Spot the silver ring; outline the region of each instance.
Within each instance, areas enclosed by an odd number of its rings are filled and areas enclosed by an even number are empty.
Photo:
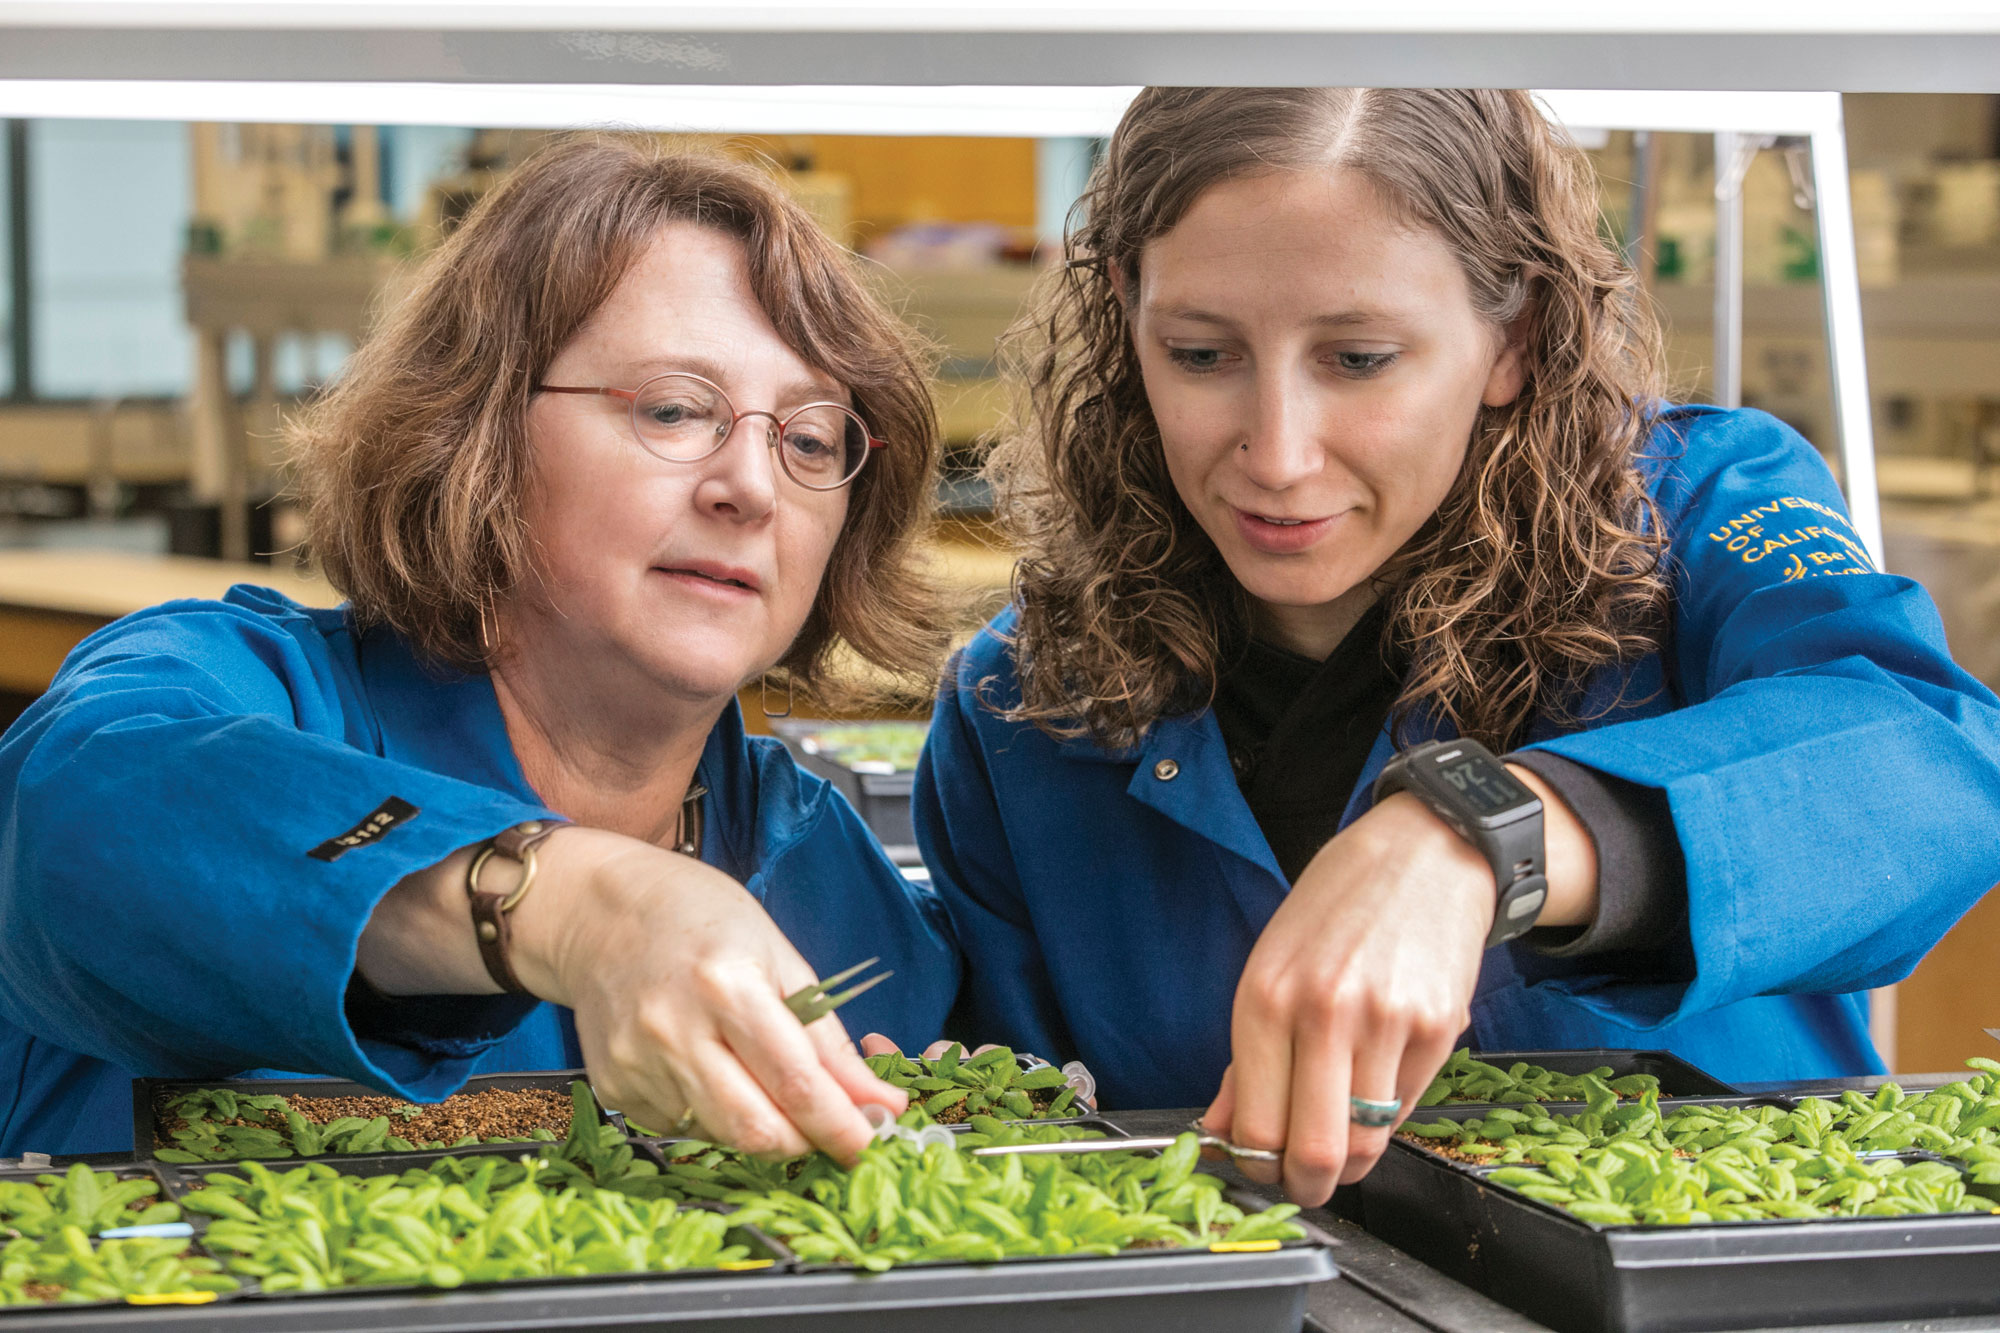
[[[1381,1101],[1356,1097],[1350,1097],[1350,1119],[1357,1125],[1368,1128],[1385,1128],[1393,1125],[1402,1108],[1402,1100],[1398,1098]]]

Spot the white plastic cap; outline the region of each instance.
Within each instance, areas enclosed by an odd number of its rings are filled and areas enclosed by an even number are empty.
[[[956,1136],[947,1128],[937,1125],[931,1125],[918,1132],[915,1137],[915,1144],[921,1152],[934,1145],[939,1145],[956,1150]]]
[[[1081,1061],[1071,1061],[1062,1066],[1061,1071],[1064,1075],[1068,1086],[1074,1090],[1077,1102],[1087,1104],[1094,1108],[1094,1099],[1097,1086],[1093,1076]]]
[[[858,1108],[872,1130],[877,1141],[895,1136],[896,1122],[895,1114],[886,1106],[875,1103],[867,1103]]]

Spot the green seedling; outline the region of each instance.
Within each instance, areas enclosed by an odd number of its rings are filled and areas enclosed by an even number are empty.
[[[147,1177],[118,1178],[114,1173],[97,1171],[80,1163],[71,1166],[65,1174],[43,1174],[31,1180],[0,1180],[0,1238],[44,1238],[58,1233],[63,1227],[74,1227],[87,1237],[117,1227],[180,1221],[179,1207],[160,1199],[158,1183]]]
[[[1224,1198],[1222,1180],[1195,1171],[1199,1150],[1194,1134],[1183,1135],[1166,1152],[977,1158],[968,1151],[978,1146],[1095,1136],[1058,1127],[1032,1129],[980,1115],[954,1142],[922,1142],[891,1136],[869,1146],[852,1172],[804,1170],[777,1188],[731,1190],[723,1196],[738,1207],[737,1218],[782,1239],[803,1260],[877,1270],[923,1261],[989,1262],[1016,1255],[1116,1254],[1129,1249],[1259,1244],[1304,1237],[1290,1204],[1248,1214]],[[920,1124],[922,1116],[912,1111],[905,1123]]]
[[[1661,1113],[1655,1093],[1621,1105],[1604,1089],[1580,1115],[1503,1107],[1464,1121],[1410,1122],[1403,1127],[1404,1137],[1455,1158],[1501,1166],[1488,1179],[1603,1224],[1746,1220],[1771,1217],[1885,1216],[1991,1210],[2000,1189],[2000,1063],[1977,1058],[1974,1077],[1914,1096],[1888,1082],[1871,1094],[1849,1091],[1836,1098],[1804,1098],[1792,1105],[1690,1105]],[[1880,1155],[1924,1150],[1952,1160],[1907,1162]]]
[[[1562,1074],[1520,1061],[1505,1069],[1473,1058],[1468,1048],[1454,1051],[1418,1103],[1422,1106],[1456,1103],[1521,1104],[1564,1101],[1589,1102],[1609,1091],[1614,1098],[1637,1098],[1647,1092],[1659,1093],[1659,1080],[1651,1075],[1636,1074],[1617,1077],[1608,1065],[1577,1076]]]
[[[962,1045],[955,1043],[935,1059],[915,1058],[892,1052],[866,1058],[870,1069],[886,1082],[910,1092],[913,1106],[920,1103],[927,1115],[941,1123],[960,1123],[980,1114],[1019,1120],[1047,1119],[1078,1115],[1075,1090],[1060,1069],[1045,1065],[1023,1071],[1013,1050],[999,1046],[969,1057]]]
[[[158,1298],[188,1298],[238,1289],[240,1282],[224,1273],[216,1260],[191,1255],[188,1239],[137,1238],[94,1242],[83,1228],[66,1222],[44,1238],[18,1237],[0,1245],[0,1305],[70,1303]]]
[[[1940,1161],[1858,1157],[1846,1150],[1785,1152],[1752,1140],[1711,1150],[1696,1160],[1631,1141],[1575,1154],[1560,1148],[1534,1149],[1528,1157],[1535,1165],[1503,1167],[1486,1177],[1492,1183],[1567,1210],[1583,1220],[1600,1225],[1676,1225],[1773,1219],[1807,1220],[1834,1217],[1887,1217],[1983,1211],[1990,1205],[1970,1197],[1959,1169]]]
[[[1304,1236],[1290,1204],[1249,1215],[1223,1197],[1221,1180],[1197,1172],[1198,1145],[1186,1134],[1165,1154],[1111,1153],[1082,1157],[976,1158],[961,1150],[993,1143],[1051,1142],[1095,1135],[1073,1126],[1022,1126],[982,1115],[950,1142],[916,1141],[930,1118],[915,1106],[898,1121],[902,1134],[870,1144],[852,1172],[820,1154],[792,1161],[766,1161],[691,1140],[664,1173],[598,1134],[587,1087],[577,1085],[571,1137],[540,1154],[447,1157],[399,1176],[354,1177],[320,1161],[275,1170],[256,1161],[210,1175],[184,1199],[188,1211],[212,1218],[202,1236],[234,1276],[255,1279],[268,1291],[314,1291],[363,1285],[450,1286],[522,1278],[768,1263],[752,1256],[747,1226],[785,1237],[801,1258],[874,1270],[925,1260],[985,1261],[1015,1254],[1113,1254],[1133,1248],[1215,1245],[1259,1247]],[[722,1201],[734,1211],[712,1212],[708,1201]]]
[[[883,766],[897,772],[914,771],[927,735],[928,725],[921,723],[823,727],[802,737],[801,742],[811,753],[850,767],[865,764]]]
[[[468,1282],[708,1268],[724,1265],[765,1266],[732,1232],[738,1224],[723,1214],[610,1188],[550,1170],[548,1162],[530,1156],[517,1162],[488,1157],[450,1159],[396,1176],[365,1178],[341,1174],[327,1163],[311,1163],[279,1173],[257,1163],[246,1164],[242,1175],[211,1174],[186,1200],[187,1209],[213,1217],[202,1238],[233,1274],[256,1278],[266,1291],[315,1291],[362,1285],[456,1287]]]
[[[159,1160],[182,1164],[284,1159],[293,1157],[449,1149],[486,1143],[553,1142],[557,1136],[544,1128],[524,1136],[482,1138],[471,1134],[453,1142],[413,1140],[396,1133],[399,1121],[414,1120],[424,1109],[411,1103],[397,1109],[395,1116],[346,1117],[315,1125],[291,1107],[285,1096],[253,1094],[220,1087],[194,1090],[169,1099],[162,1107],[163,1119],[186,1122],[169,1134],[174,1144],[154,1151]]]

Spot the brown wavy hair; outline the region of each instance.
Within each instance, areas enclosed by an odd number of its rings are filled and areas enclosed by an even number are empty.
[[[1021,553],[1014,580],[1020,701],[1006,712],[1061,737],[1086,735],[1109,747],[1134,743],[1156,720],[1209,705],[1220,673],[1249,640],[1248,597],[1180,499],[1168,473],[1118,288],[1136,292],[1143,248],[1173,228],[1202,193],[1219,182],[1276,170],[1353,170],[1370,179],[1405,218],[1442,236],[1459,259],[1478,313],[1498,328],[1524,323],[1526,384],[1513,404],[1480,410],[1460,476],[1431,520],[1375,576],[1389,612],[1385,636],[1411,665],[1394,713],[1400,727],[1420,708],[1497,747],[1511,743],[1537,713],[1570,722],[1589,674],[1655,649],[1666,614],[1665,540],[1638,464],[1661,383],[1659,327],[1616,249],[1602,236],[1594,173],[1585,155],[1547,122],[1527,93],[1498,91],[1263,88],[1149,88],[1127,110],[1073,215],[1062,266],[1009,337],[1005,355],[1018,389],[1013,421],[988,462],[1003,525]]]
[[[856,410],[887,443],[855,480],[847,514],[809,617],[780,664],[797,684],[829,698],[825,666],[840,642],[899,682],[932,681],[947,621],[916,549],[932,515],[939,442],[929,383],[929,353],[861,279],[855,257],[826,235],[764,170],[717,156],[677,150],[650,136],[594,134],[569,137],[538,153],[488,195],[416,274],[412,289],[352,360],[338,384],[289,428],[291,450],[318,559],[361,625],[387,624],[433,661],[474,672],[489,665],[481,610],[536,577],[522,502],[529,476],[526,416],[534,385],[666,223],[685,220],[741,240],[756,297],[789,348],[850,390]]]

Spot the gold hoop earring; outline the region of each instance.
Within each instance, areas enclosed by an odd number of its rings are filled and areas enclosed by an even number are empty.
[[[479,608],[479,625],[482,644],[486,657],[490,660],[493,655],[493,645],[488,623],[491,607],[490,598],[482,598]]]
[[[791,717],[794,702],[793,687],[793,678],[788,671],[785,677],[785,706],[782,712],[774,711],[770,705],[770,673],[766,672],[760,679],[760,709],[765,717],[773,719]]]

